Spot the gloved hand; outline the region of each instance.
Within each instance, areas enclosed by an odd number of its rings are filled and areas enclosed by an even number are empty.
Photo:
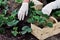
[[[25,14],[27,17],[28,11],[28,4],[29,3],[26,2],[22,3],[22,5],[18,12],[18,19],[20,20],[24,20]]]
[[[43,15],[44,14],[50,15],[51,11],[52,11],[52,7],[51,4],[47,4],[46,6],[42,8]]]
[[[51,13],[53,9],[56,9],[60,8],[60,4],[59,6],[60,2],[60,0],[57,0],[48,4],[44,7],[42,9],[43,14],[51,15],[49,14]]]

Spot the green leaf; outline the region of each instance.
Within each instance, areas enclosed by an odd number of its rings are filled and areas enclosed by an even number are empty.
[[[17,9],[13,10],[15,11],[12,11],[11,15],[16,16],[17,12]]]
[[[7,4],[7,0],[0,0],[0,7],[1,5],[5,6]]]
[[[0,22],[0,28],[3,24],[3,22]]]
[[[60,17],[60,10],[58,10],[54,12],[51,14],[56,18]]]
[[[17,36],[18,32],[16,31],[12,31],[11,33],[15,36]]]
[[[27,29],[28,33],[29,33],[33,30],[30,28]]]
[[[41,17],[38,16],[33,16],[34,19],[37,20]]]
[[[40,24],[44,24],[46,22],[42,20],[38,23]]]
[[[7,22],[8,27],[9,26],[13,26],[18,25],[16,24],[20,21],[16,20],[14,20],[10,22]]]
[[[13,27],[13,30],[17,31],[18,29],[18,27]]]
[[[53,23],[52,22],[48,22],[47,25],[49,27],[53,27]]]
[[[60,17],[60,14],[57,16]]]
[[[2,0],[0,0],[0,7],[2,3]]]
[[[30,27],[29,26],[25,26],[22,28],[22,32],[20,33],[25,34],[28,32],[29,33],[32,31]]]
[[[26,32],[30,33],[32,31],[31,28],[27,28],[29,29],[26,29],[21,32],[23,34],[21,35],[28,33]]]
[[[33,5],[34,7],[34,4],[31,0],[29,4],[31,8]]]
[[[3,11],[3,14],[7,14],[7,10],[5,8]]]
[[[29,23],[34,23],[34,19],[32,18],[30,18],[26,21]]]
[[[47,14],[43,14],[43,18],[44,17],[48,19],[49,17]]]
[[[3,34],[5,33],[5,28],[0,28],[0,33]]]
[[[5,33],[5,29],[4,28],[0,28],[0,33],[3,34]]]
[[[8,20],[6,21],[10,21],[15,20],[15,17],[11,15],[12,16],[8,16]]]
[[[45,17],[41,17],[40,16],[39,21],[46,21],[46,18]]]
[[[42,16],[43,13],[39,10],[40,11],[35,11],[36,13],[37,14],[41,16]]]
[[[16,19],[17,11],[18,10],[14,10],[14,12],[13,10],[10,16],[8,16],[9,20],[11,20]]]
[[[4,15],[0,14],[0,28],[4,23]]]
[[[25,30],[30,26],[25,26],[21,28],[23,29],[21,30]]]
[[[15,0],[15,2],[20,3],[24,2],[22,1],[24,0]]]
[[[27,31],[22,31],[21,34],[23,35],[27,33]]]

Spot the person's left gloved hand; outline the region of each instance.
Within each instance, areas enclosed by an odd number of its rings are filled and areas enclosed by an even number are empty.
[[[50,15],[51,11],[52,11],[52,7],[51,4],[48,4],[42,8],[43,15],[44,14]]]
[[[28,4],[29,3],[26,2],[22,3],[22,5],[18,12],[18,19],[20,20],[24,20],[25,14],[27,17],[28,11]]]
[[[60,0],[55,0],[57,1],[54,1],[48,4],[44,7],[42,9],[43,14],[45,14],[50,15],[52,11],[52,10],[57,9],[59,9],[60,7],[59,3],[60,5]]]

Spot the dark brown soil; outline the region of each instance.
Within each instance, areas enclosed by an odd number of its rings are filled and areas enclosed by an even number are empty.
[[[19,35],[15,37],[14,38],[11,34],[10,36],[6,34],[4,35],[2,35],[0,33],[0,40],[38,40],[36,37],[29,33],[25,34],[27,35]],[[60,34],[59,34],[52,36],[44,40],[60,40]]]
[[[7,35],[1,35],[0,33],[0,40],[39,40],[32,35],[33,34],[28,34],[20,36],[15,37],[11,36],[10,37]]]
[[[44,40],[60,40],[60,34],[56,34],[58,35],[55,35]]]

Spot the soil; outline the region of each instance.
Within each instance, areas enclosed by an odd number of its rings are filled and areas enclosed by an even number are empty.
[[[6,30],[6,33],[2,35],[1,33],[0,36],[0,40],[39,40],[37,38],[30,33],[26,33],[25,35],[18,35],[15,37],[11,34],[11,30],[10,29],[12,28],[8,28],[8,27],[7,25],[5,32]],[[19,9],[21,5],[19,4],[14,3],[14,0],[9,0],[8,3],[10,10],[9,8],[8,12],[10,15],[11,11],[15,10],[17,7]],[[26,25],[31,26],[30,24],[25,22],[26,21],[22,21],[18,23],[19,29],[21,29],[21,27]],[[59,34],[56,36],[50,37],[44,40],[58,40],[60,39],[60,34]],[[27,17],[26,18],[27,20]],[[5,26],[4,25],[4,27],[5,27]],[[55,38],[56,39],[54,39],[54,38]]]
[[[12,28],[5,25],[4,24],[5,29],[5,33],[4,34],[0,34],[0,40],[39,40],[37,38],[30,33],[25,33],[27,34],[23,35],[18,34],[17,36],[13,36],[11,33]],[[22,22],[19,22],[17,26],[19,26],[19,29],[17,29],[21,31],[21,28],[24,26],[31,26],[30,23],[25,22],[21,21]]]
[[[1,35],[0,33],[0,40],[39,40],[31,34],[28,34],[20,36],[21,35],[14,37],[10,35],[10,38],[9,35],[5,34],[6,35]]]
[[[60,34],[59,34],[52,36],[44,40],[60,40]]]

